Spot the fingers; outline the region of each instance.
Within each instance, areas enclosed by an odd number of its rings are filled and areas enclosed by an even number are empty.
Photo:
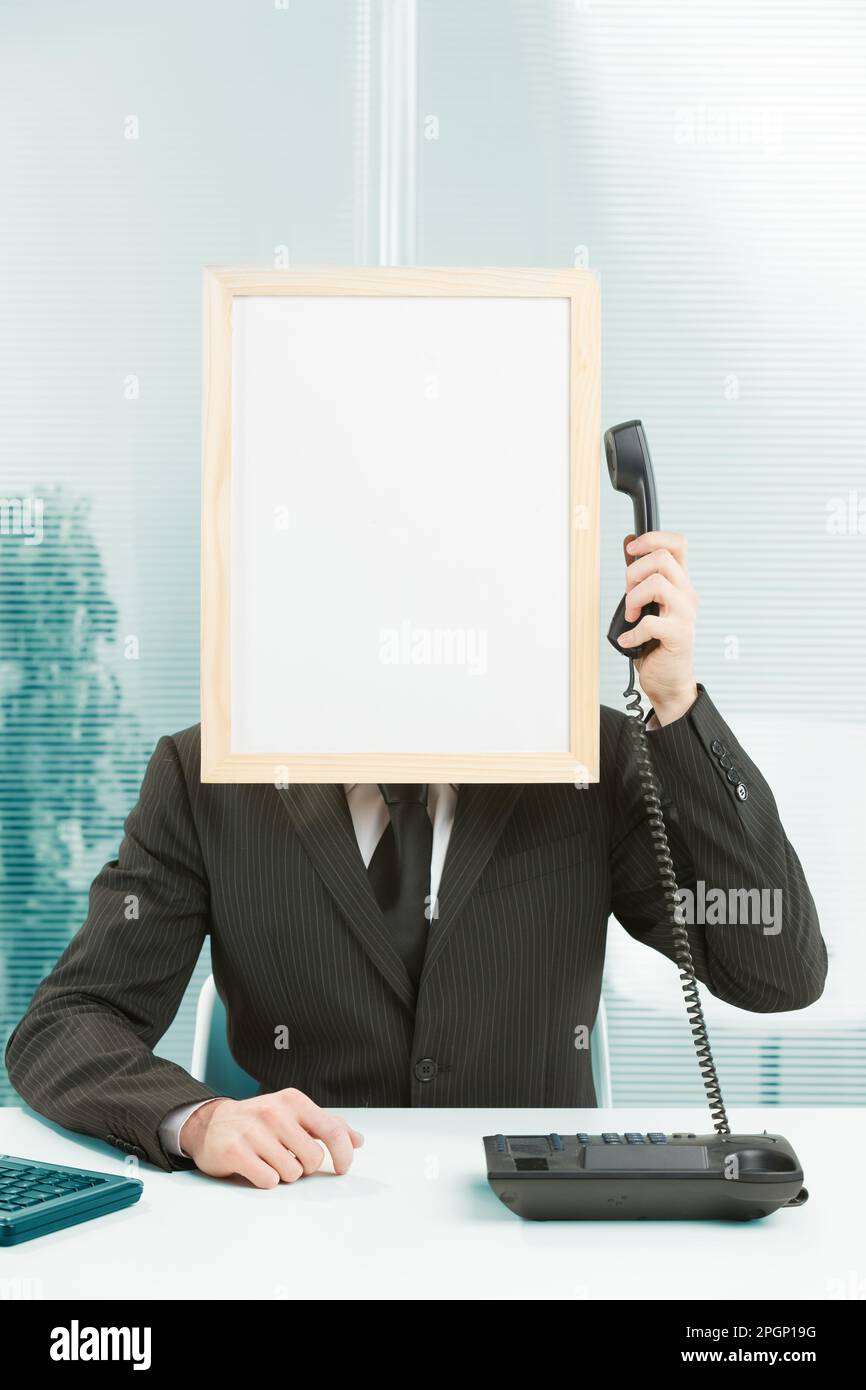
[[[350,1132],[348,1125],[342,1120],[319,1107],[301,1092],[292,1090],[283,1094],[289,1098],[295,1118],[307,1133],[322,1141],[330,1151],[335,1173],[340,1174],[345,1173],[351,1165],[354,1149],[363,1145],[363,1137],[355,1131]]]
[[[664,614],[671,613],[680,617],[689,622],[693,622],[698,603],[697,596],[691,589],[679,588],[664,575],[659,573],[653,573],[630,589],[626,596],[625,618],[630,621],[638,617],[642,608],[648,603],[656,602],[662,605]]]
[[[633,558],[660,550],[668,550],[685,572],[687,565],[688,541],[678,533],[654,531],[627,540],[625,546],[627,558]]]
[[[278,1142],[287,1150],[294,1154],[303,1174],[308,1175],[317,1171],[321,1166],[324,1154],[320,1144],[315,1141],[298,1122],[295,1107],[289,1098],[290,1092],[280,1092],[263,1097],[258,1106],[257,1115]]]
[[[674,653],[686,650],[691,646],[691,629],[679,617],[655,615],[648,615],[637,623],[635,627],[624,633],[618,639],[618,643],[625,649],[637,645],[656,637],[667,650]]]
[[[627,558],[640,543],[646,542],[649,548],[628,563],[626,571],[626,620],[632,621],[639,617],[642,608],[649,603],[656,602],[662,606],[662,616],[674,614],[693,624],[699,601],[696,593],[690,583],[684,563],[687,546],[685,538],[671,533],[653,532],[637,538],[627,538],[625,545]]]
[[[278,1180],[290,1184],[303,1176],[306,1170],[299,1154],[295,1152],[294,1144],[286,1146],[267,1124],[262,1122],[256,1128],[250,1140],[259,1160],[278,1175]],[[319,1157],[321,1163],[321,1149],[315,1144]]]
[[[321,1167],[324,1157],[321,1145],[314,1139],[297,1123],[284,1122],[275,1127],[276,1136],[283,1146],[294,1154],[304,1175],[309,1175],[317,1171]]]
[[[629,561],[626,570],[626,589],[632,588],[653,573],[663,574],[676,587],[691,588],[688,575],[669,549],[661,548]]]
[[[225,1157],[228,1167],[228,1172],[234,1172],[246,1179],[256,1187],[264,1189],[274,1188],[281,1182],[280,1171],[260,1157],[257,1151],[259,1144],[245,1141],[240,1143],[232,1150],[226,1152]],[[300,1165],[296,1165],[298,1170],[300,1176]]]

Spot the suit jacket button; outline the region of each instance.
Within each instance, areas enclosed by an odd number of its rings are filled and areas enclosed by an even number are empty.
[[[748,797],[748,790],[744,783],[739,782],[736,788],[736,794],[741,801],[745,801]]]
[[[724,754],[719,759],[720,766],[726,770],[733,768],[733,762],[729,754]]]
[[[718,757],[723,755],[727,752],[725,747],[719,740],[714,739],[711,744],[711,750],[714,755]]]
[[[415,1065],[414,1070],[415,1077],[421,1082],[429,1082],[433,1080],[438,1071],[438,1066],[434,1059],[428,1058],[420,1059]]]

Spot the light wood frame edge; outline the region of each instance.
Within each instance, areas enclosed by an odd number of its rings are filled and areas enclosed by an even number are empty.
[[[590,271],[574,269],[375,267],[336,268],[327,266],[283,271],[250,266],[204,269],[203,318],[201,580],[201,782],[210,783],[370,782],[384,778],[407,782],[450,780],[468,783],[594,783],[599,779],[598,658],[600,401],[600,300],[597,280]],[[287,295],[300,293],[344,296],[354,294],[474,295],[569,298],[571,329],[570,410],[570,748],[562,753],[442,754],[236,754],[230,748],[231,708],[231,472],[232,300],[241,295]],[[578,700],[579,680],[586,694],[587,671],[593,675],[592,699]]]

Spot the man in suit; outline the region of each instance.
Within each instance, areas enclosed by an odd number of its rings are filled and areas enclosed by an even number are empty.
[[[194,1164],[216,1177],[239,1173],[261,1188],[292,1181],[319,1168],[327,1145],[337,1172],[346,1172],[362,1137],[330,1112],[329,1106],[594,1106],[590,1053],[574,1041],[595,1022],[610,911],[632,936],[673,959],[673,943],[625,714],[602,708],[599,785],[329,786],[201,785],[199,727],[159,740],[116,860],[106,865],[93,884],[87,921],[39,988],[8,1044],[6,1059],[12,1082],[30,1105],[52,1119],[168,1169]],[[696,597],[689,581],[683,537],[655,531],[626,541],[628,620],[653,601],[660,607],[622,639],[623,650],[654,637],[660,644],[639,662],[641,683],[653,706],[648,733],[680,886],[735,895],[763,893],[782,908],[778,919],[689,925],[696,974],[718,998],[760,1013],[804,1008],[822,994],[827,958],[811,896],[766,782],[693,675]],[[215,980],[228,1009],[232,1052],[263,1093],[241,1103],[221,1097],[152,1050],[172,1021],[208,933]]]

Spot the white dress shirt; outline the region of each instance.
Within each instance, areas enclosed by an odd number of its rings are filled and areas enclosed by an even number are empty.
[[[358,846],[365,868],[369,867],[374,852],[389,822],[387,806],[376,784],[345,784],[344,788]],[[446,854],[456,812],[458,787],[453,784],[430,784],[427,807],[433,828],[430,886],[430,907],[427,912],[431,920],[435,919],[437,898]],[[159,1139],[166,1152],[186,1158],[179,1139],[182,1126],[194,1111],[210,1101],[200,1101],[172,1109],[159,1126]]]

